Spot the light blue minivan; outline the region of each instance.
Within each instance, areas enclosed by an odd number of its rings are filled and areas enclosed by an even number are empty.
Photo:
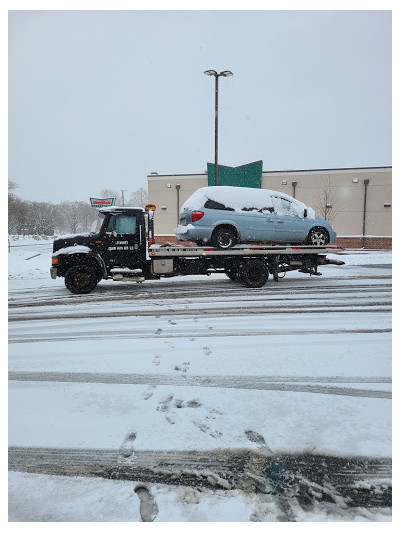
[[[209,244],[217,248],[226,249],[240,243],[251,242],[296,243],[318,246],[324,246],[335,241],[337,235],[329,222],[316,216],[314,210],[289,195],[271,190],[240,187],[216,186],[200,188],[184,203],[180,211],[179,225],[175,230],[176,237],[182,241],[195,241],[199,246]]]

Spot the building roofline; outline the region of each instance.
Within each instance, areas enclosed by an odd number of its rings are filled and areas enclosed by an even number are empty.
[[[371,166],[369,167],[345,167],[333,168],[311,169],[299,169],[277,170],[267,170],[262,173],[281,173],[302,172],[323,172],[343,170],[366,170],[387,169],[391,169],[393,166],[377,166],[375,167]]]
[[[392,166],[372,166],[368,167],[344,167],[334,168],[312,169],[299,169],[277,170],[263,170],[262,174],[279,173],[307,172],[325,172],[343,170],[341,171],[358,170],[367,170],[388,169],[392,169]],[[173,178],[173,177],[206,176],[208,175],[207,171],[201,173],[194,173],[172,174],[148,174],[147,177],[150,178],[168,177]],[[219,167],[223,167],[225,165],[218,165]],[[238,167],[227,167],[230,168],[240,168]],[[246,164],[241,166],[247,166]]]

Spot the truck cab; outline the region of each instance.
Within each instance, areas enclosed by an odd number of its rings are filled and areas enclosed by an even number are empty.
[[[142,208],[136,207],[109,207],[99,210],[99,221],[97,230],[87,234],[64,236],[54,240],[51,273],[52,278],[64,277],[67,288],[77,294],[91,292],[102,278],[121,279],[125,277],[131,280],[142,281],[143,275],[148,276],[147,268],[148,246],[151,229],[149,222],[149,212]]]

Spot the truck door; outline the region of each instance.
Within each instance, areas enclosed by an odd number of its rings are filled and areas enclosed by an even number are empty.
[[[105,227],[102,237],[102,254],[106,263],[112,268],[114,266],[135,268],[141,266],[145,257],[145,234],[143,226],[144,217],[142,212],[133,212],[117,213],[111,214]]]

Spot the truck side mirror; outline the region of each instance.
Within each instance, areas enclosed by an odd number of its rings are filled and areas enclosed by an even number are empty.
[[[308,215],[307,210],[307,209],[304,209],[304,218],[307,218],[307,213]]]

